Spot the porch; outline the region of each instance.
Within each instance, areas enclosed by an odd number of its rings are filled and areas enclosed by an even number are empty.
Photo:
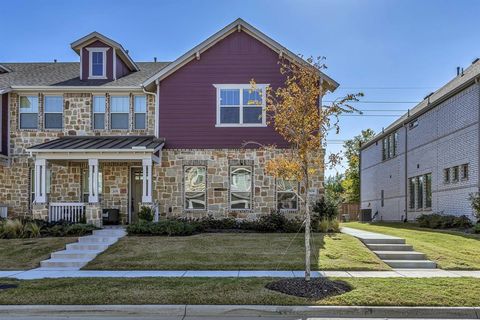
[[[139,211],[142,206],[152,207],[158,219],[158,211],[153,199],[153,182],[152,177],[153,163],[159,163],[158,155],[165,142],[150,136],[132,136],[120,137],[64,137],[32,147],[28,150],[35,158],[35,165],[32,178],[33,184],[33,199],[32,213],[35,218],[45,219],[51,222],[55,221],[64,220],[76,223],[83,222],[101,226],[107,209],[112,214],[118,214],[118,222],[122,224],[129,223],[136,220]]]

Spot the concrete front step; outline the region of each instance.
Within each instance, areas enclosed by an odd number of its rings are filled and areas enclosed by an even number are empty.
[[[53,258],[47,260],[41,261],[40,265],[41,265],[42,268],[46,268],[69,267],[73,267],[80,268],[87,264],[91,259],[87,258],[81,259],[73,259],[63,258],[65,259],[57,258]]]
[[[413,247],[411,245],[403,244],[367,244],[367,246],[370,250],[375,251],[413,251]]]
[[[361,241],[368,245],[371,244],[405,244],[405,239],[397,238],[363,238],[365,239],[361,239]]]
[[[425,260],[426,258],[425,254],[419,252],[411,251],[373,251],[380,259],[385,260]]]
[[[107,244],[111,244],[115,243],[118,239],[118,237],[107,237],[95,235],[91,235],[93,236],[87,236],[79,238],[78,241],[80,243],[92,243]]]
[[[82,243],[73,243],[71,244],[67,244],[66,246],[66,250],[87,250],[102,251],[106,250],[109,246],[109,244],[102,244]]]
[[[428,260],[384,260],[382,259],[386,264],[393,268],[415,269],[435,269],[436,267],[436,263]]]
[[[56,258],[63,259],[67,258],[70,259],[93,259],[102,251],[96,250],[64,250],[62,251],[58,251],[51,254],[51,258],[54,259],[58,259]]]
[[[111,237],[122,237],[126,235],[126,231],[122,229],[102,229],[100,230],[94,230],[93,233],[94,236]]]

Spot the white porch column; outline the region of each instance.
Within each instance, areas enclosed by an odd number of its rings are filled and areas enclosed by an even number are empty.
[[[144,159],[142,160],[143,170],[142,169],[143,177],[142,202],[145,203],[151,203],[152,201],[152,160],[150,159]]]
[[[88,159],[89,169],[89,195],[88,199],[89,203],[98,203],[99,199],[98,194],[98,163],[99,163],[98,159]]]
[[[46,170],[46,159],[36,159],[35,162],[34,188],[35,196],[35,203],[46,203],[47,199],[46,194],[46,188],[47,186],[46,181],[47,177]]]

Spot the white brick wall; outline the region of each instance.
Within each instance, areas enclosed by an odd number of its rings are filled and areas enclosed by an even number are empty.
[[[418,126],[412,129],[399,128],[398,155],[393,159],[382,161],[382,149],[381,140],[362,150],[361,187],[361,208],[371,208],[373,214],[378,211],[378,219],[389,220],[402,220],[405,214],[405,129],[407,132],[408,149],[407,154],[407,174],[408,178],[432,172],[432,208],[429,212],[441,212],[445,214],[464,215],[469,215],[473,213],[468,198],[470,193],[478,191],[479,145],[479,96],[480,90],[478,85],[473,85],[458,94],[450,98],[418,118]],[[443,169],[464,164],[469,163],[469,179],[444,185],[443,176]],[[408,218],[413,219],[423,212],[408,209]],[[385,191],[385,205],[381,208],[380,201],[381,190]]]

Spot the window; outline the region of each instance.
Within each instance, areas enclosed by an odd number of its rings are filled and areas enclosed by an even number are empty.
[[[84,202],[88,203],[89,201],[89,170],[88,168],[84,168],[83,170],[82,168],[82,197],[81,201]],[[99,168],[98,175],[98,195],[101,197],[102,192],[103,188],[103,184],[102,173],[100,169]]]
[[[45,129],[63,129],[63,96],[44,96],[44,123]]]
[[[185,210],[206,210],[206,166],[184,166],[184,206]]]
[[[410,130],[413,129],[418,126],[418,119],[413,120],[412,122],[410,122],[408,126]]]
[[[417,209],[419,209],[423,208],[423,199],[424,177],[422,176],[418,176],[417,178],[416,176],[417,188]]]
[[[252,166],[230,166],[230,209],[251,209],[252,197]]]
[[[462,172],[461,177],[462,175],[462,180],[468,180],[469,174],[469,166],[468,164],[464,164],[460,167],[462,167]]]
[[[416,179],[414,178],[409,178],[409,207],[410,209],[414,209],[415,207],[415,199],[416,183]]]
[[[427,208],[431,208],[432,206],[432,177],[431,173],[425,175],[425,207]]]
[[[90,61],[89,74],[89,78],[100,78],[98,79],[106,78],[106,54],[107,48],[88,48]]]
[[[129,102],[130,100],[128,96],[110,96],[110,105],[111,129],[129,129]]]
[[[381,207],[384,207],[384,190],[381,190]]]
[[[217,126],[266,126],[265,103],[265,91],[266,85],[257,85],[255,89],[248,84],[244,85],[214,85],[217,89]]]
[[[395,132],[383,138],[382,143],[382,160],[385,160],[390,159],[396,156],[398,151],[397,145],[398,143],[398,134],[399,133]]]
[[[452,169],[452,181],[454,182],[458,182],[459,180],[459,168],[460,167],[456,166],[450,169]]]
[[[444,171],[444,183],[446,184],[450,183],[450,168],[445,168]]]
[[[146,96],[135,96],[134,99],[134,128],[137,129],[145,129],[146,127]]]
[[[277,182],[277,210],[298,210],[298,182],[296,181],[279,179]]]
[[[93,128],[96,129],[105,129],[105,108],[106,100],[105,96],[93,96]]]
[[[20,96],[20,129],[38,129],[38,96]]]

